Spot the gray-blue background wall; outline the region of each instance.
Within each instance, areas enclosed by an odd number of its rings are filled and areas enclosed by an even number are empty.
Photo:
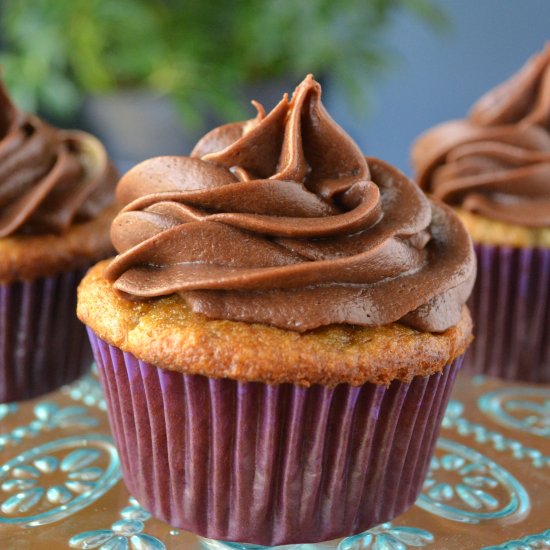
[[[550,38],[550,0],[442,0],[441,4],[450,16],[451,28],[441,33],[435,33],[410,18],[396,18],[387,37],[387,42],[400,58],[397,65],[383,76],[371,94],[369,117],[359,122],[350,109],[346,109],[336,88],[329,97],[329,108],[334,116],[352,135],[367,154],[388,160],[404,171],[410,174],[409,151],[412,140],[424,130],[443,120],[463,117],[471,106],[483,93],[515,72],[529,56],[541,49]]]

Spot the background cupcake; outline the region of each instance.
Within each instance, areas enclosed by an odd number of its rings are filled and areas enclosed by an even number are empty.
[[[114,191],[116,172],[110,163],[103,147],[94,137],[82,132],[57,130],[36,117],[22,112],[13,105],[4,86],[0,82],[0,403],[32,397],[52,390],[78,377],[92,362],[84,328],[75,316],[77,286],[86,269],[94,262],[109,255],[112,249],[109,240],[109,225],[116,211],[114,204]]]
[[[465,302],[473,285],[475,262],[470,238],[447,206],[431,202],[402,174],[379,159],[365,159],[355,144],[328,115],[320,102],[321,87],[309,76],[296,90],[290,101],[287,96],[267,115],[259,104],[255,120],[218,127],[196,145],[191,157],[161,157],[141,163],[122,178],[116,193],[125,206],[112,225],[112,240],[120,255],[91,269],[79,288],[78,315],[88,326],[108,404],[111,425],[121,456],[124,478],[131,493],[158,518],[206,537],[268,545],[319,541],[359,532],[402,513],[418,497],[452,384],[472,330]]]
[[[412,157],[419,184],[422,188],[453,206],[473,237],[478,258],[478,279],[470,302],[477,337],[464,362],[475,372],[535,382],[550,382],[550,44],[542,52],[531,58],[515,76],[488,93],[475,104],[466,120],[448,122],[434,128],[421,136],[413,146]]]

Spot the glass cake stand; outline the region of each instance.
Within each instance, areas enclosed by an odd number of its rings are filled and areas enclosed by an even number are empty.
[[[404,550],[411,548],[458,550],[498,549],[515,550],[550,548],[550,386],[519,384],[461,374],[446,413],[437,447],[420,497],[412,508],[391,522],[380,525],[362,534],[325,543],[289,545],[277,548],[303,550]],[[253,550],[267,547],[202,539],[153,519],[127,491],[122,481],[118,456],[109,430],[104,399],[96,374],[92,372],[71,385],[37,400],[0,406],[0,550],[31,550],[72,548],[110,550]]]

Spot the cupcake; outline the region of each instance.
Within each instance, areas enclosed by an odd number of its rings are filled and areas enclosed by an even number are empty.
[[[416,185],[383,161],[364,157],[356,145],[330,117],[321,104],[321,87],[310,76],[267,114],[259,103],[255,119],[218,127],[201,139],[189,157],[158,157],[139,164],[120,180],[116,195],[125,206],[113,222],[111,236],[119,256],[92,268],[79,287],[78,316],[88,327],[108,405],[109,416],[128,489],[155,517],[208,538],[266,545],[317,542],[360,532],[402,513],[419,495],[453,382],[471,335],[471,321],[465,304],[474,282],[475,258],[468,234],[448,206],[428,200]]]
[[[75,315],[77,285],[87,269],[97,261],[113,253],[108,231],[116,211],[114,206],[114,192],[117,176],[102,145],[92,136],[82,132],[60,130],[50,126],[35,116],[21,112],[12,103],[4,86],[0,81],[0,403],[34,397],[52,390],[77,378],[90,366],[92,359],[85,328]]]
[[[489,92],[474,105],[467,119],[444,123],[428,131],[417,140],[412,149],[412,159],[419,185],[425,190],[453,207],[468,229],[474,240],[479,266],[478,278],[470,302],[476,338],[464,361],[471,372],[533,382],[550,382],[550,43],[542,52],[531,58],[521,70],[509,80]]]

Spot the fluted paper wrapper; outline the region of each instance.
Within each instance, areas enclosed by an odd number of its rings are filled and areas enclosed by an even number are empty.
[[[514,380],[550,383],[550,249],[538,248],[517,248],[477,244],[475,248],[478,260],[478,274],[476,284],[469,304],[473,318],[475,339],[465,356],[465,367],[470,372]]]
[[[103,342],[89,331],[108,405],[109,418],[121,460],[124,479],[130,492],[155,516],[172,525],[212,539],[272,545],[322,541],[357,533],[397,516],[414,503],[421,489],[460,359],[445,368],[442,374],[416,378],[409,384],[394,382],[388,387],[368,383],[359,387],[343,385],[332,388],[317,386],[305,388],[289,384],[269,385],[187,375],[158,368]]]
[[[84,325],[76,318],[76,289],[86,270],[78,269],[53,276],[27,281],[19,281],[0,286],[0,403],[32,398],[51,391],[80,377],[91,366],[92,356]]]

